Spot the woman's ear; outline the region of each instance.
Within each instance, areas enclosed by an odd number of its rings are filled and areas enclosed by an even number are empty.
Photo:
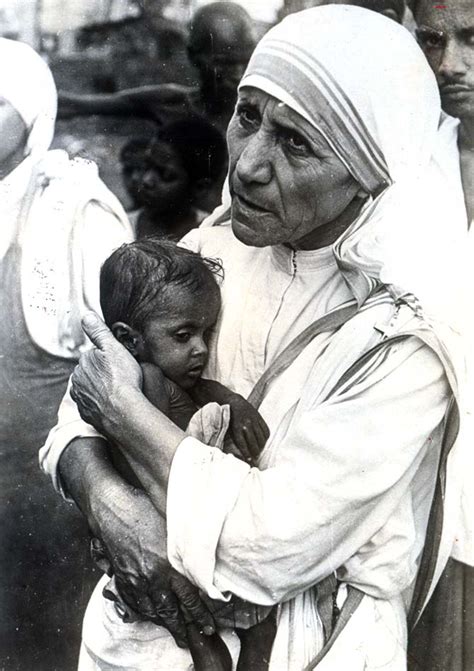
[[[112,325],[111,329],[114,336],[134,357],[137,357],[141,352],[143,348],[143,338],[140,332],[123,322],[116,322]]]

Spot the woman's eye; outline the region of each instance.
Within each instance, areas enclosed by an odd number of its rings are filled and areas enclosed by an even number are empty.
[[[249,129],[255,129],[259,127],[260,121],[260,116],[257,110],[249,106],[242,105],[237,107],[237,113],[240,123],[244,128]]]
[[[285,131],[283,134],[283,139],[286,145],[289,149],[295,153],[302,155],[303,154],[307,155],[311,151],[308,143],[299,133],[290,131]]]
[[[179,331],[181,332],[176,332],[174,335],[175,340],[180,343],[184,343],[188,342],[191,336],[192,335],[188,332],[184,332]]]

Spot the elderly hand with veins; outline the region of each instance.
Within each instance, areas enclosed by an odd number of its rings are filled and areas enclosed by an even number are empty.
[[[143,492],[125,483],[116,472],[110,473],[111,465],[101,462],[92,476],[98,480],[98,486],[90,487],[88,501],[79,495],[74,497],[85,511],[92,531],[104,545],[104,553],[111,566],[119,592],[127,605],[141,615],[167,628],[180,646],[186,646],[186,630],[182,610],[184,605],[187,617],[195,621],[207,636],[215,632],[213,617],[201,600],[197,588],[172,568],[167,561],[165,512],[166,506],[166,488],[161,494],[150,498]],[[133,357],[115,338],[99,317],[89,312],[83,319],[84,330],[96,347],[82,355],[73,375],[71,394],[77,404],[82,418],[96,427],[101,433],[125,446],[135,443],[141,444],[140,435],[134,431],[134,421],[124,430],[128,411],[142,420],[144,414],[151,411],[156,423],[163,422],[163,441],[168,450],[168,459],[163,470],[163,480],[167,481],[169,466],[174,451],[184,434],[146,400],[141,391],[141,368]],[[147,459],[138,454],[137,460],[127,452],[132,468],[142,482],[153,478],[147,467]],[[78,452],[67,449],[61,460],[61,471]],[[153,452],[150,440],[145,440],[144,451]],[[146,438],[155,437],[153,420],[149,435],[145,430]],[[77,439],[77,445],[90,439]]]

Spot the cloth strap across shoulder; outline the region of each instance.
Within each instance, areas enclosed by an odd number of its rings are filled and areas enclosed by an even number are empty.
[[[273,380],[284,372],[295,360],[316,336],[324,332],[333,331],[340,327],[358,312],[358,306],[355,300],[353,300],[328,313],[308,326],[297,336],[288,345],[274,360],[266,370],[255,385],[247,399],[255,408],[259,407],[265,395],[268,386]]]
[[[437,476],[435,492],[430,512],[425,544],[416,581],[414,593],[408,618],[409,629],[413,628],[427,603],[433,587],[443,527],[444,509],[443,504],[448,456],[456,440],[459,429],[459,413],[457,397],[457,385],[453,370],[444,347],[432,330],[423,328],[416,332],[406,332],[385,338],[358,359],[340,379],[329,393],[328,397],[334,394],[371,357],[382,347],[413,337],[417,337],[436,354],[444,368],[452,393],[452,398],[445,417],[445,428]],[[306,347],[318,334],[338,329],[355,315],[359,309],[356,301],[350,301],[320,318],[311,324],[290,343],[271,364],[258,381],[247,399],[255,408],[259,407],[265,395],[268,385],[291,365]],[[363,592],[348,584],[348,594],[331,634],[318,654],[306,667],[304,671],[312,671],[324,658],[360,604],[364,596]]]

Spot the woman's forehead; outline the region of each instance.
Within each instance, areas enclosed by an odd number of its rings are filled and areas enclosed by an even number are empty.
[[[274,123],[287,128],[293,128],[302,134],[310,141],[330,149],[330,147],[323,135],[317,127],[286,103],[260,89],[250,86],[244,86],[239,89],[239,101],[248,103],[257,107],[261,113],[264,108],[270,109],[271,118]]]

